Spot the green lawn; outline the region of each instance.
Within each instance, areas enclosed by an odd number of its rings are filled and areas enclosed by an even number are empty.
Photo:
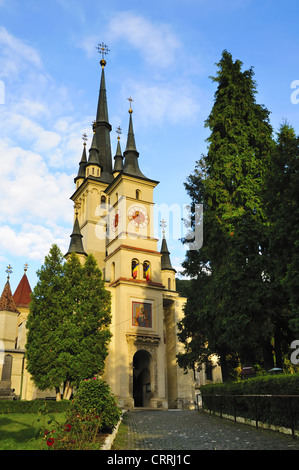
[[[34,413],[30,414],[13,413],[9,414],[0,414],[0,450],[41,450],[46,448],[42,438],[36,438],[36,432],[38,428],[38,423],[36,422],[38,415]],[[62,423],[65,421],[65,417],[63,413],[54,414],[56,420]]]

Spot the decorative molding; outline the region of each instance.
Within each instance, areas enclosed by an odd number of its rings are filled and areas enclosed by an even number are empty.
[[[128,345],[129,369],[129,395],[133,397],[133,360],[134,356],[137,352],[141,350],[146,351],[150,354],[152,362],[153,378],[153,389],[154,397],[158,397],[158,358],[157,351],[161,338],[156,335],[140,335],[132,333],[127,333],[126,337]]]

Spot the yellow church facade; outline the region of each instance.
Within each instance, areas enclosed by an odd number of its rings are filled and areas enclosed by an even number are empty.
[[[74,204],[74,225],[66,258],[75,251],[83,263],[88,253],[93,255],[103,273],[106,289],[111,293],[112,335],[103,378],[108,382],[120,405],[127,409],[135,407],[162,408],[193,408],[196,400],[196,383],[206,383],[204,369],[197,378],[193,372],[186,373],[177,365],[177,355],[184,346],[178,341],[178,323],[182,317],[186,299],[181,297],[176,290],[175,271],[172,266],[164,232],[161,241],[154,237],[154,190],[159,183],[143,174],[140,168],[133,127],[133,110],[129,108],[127,141],[124,153],[118,140],[116,152],[112,159],[110,136],[111,128],[108,116],[105,76],[106,61],[101,59],[101,80],[96,118],[93,124],[93,138],[88,154],[85,143],[72,197]],[[6,334],[1,322],[2,317],[8,323],[10,315],[15,315],[10,336],[18,341],[4,344],[7,350],[19,349],[21,369],[14,373],[14,365],[10,367],[11,387],[15,389],[16,396],[22,399],[32,399],[43,395],[49,396],[49,392],[42,394],[34,387],[23,360],[26,341],[26,314],[15,305],[15,312],[0,311],[0,338]],[[219,368],[214,368],[214,380],[220,381]],[[0,378],[4,368],[0,363]]]
[[[181,317],[186,299],[180,298],[175,287],[175,271],[171,265],[165,237],[161,249],[154,235],[154,190],[158,182],[144,175],[139,167],[139,154],[136,148],[131,106],[129,112],[129,121],[126,148],[123,154],[118,140],[116,154],[112,160],[110,137],[111,127],[109,123],[104,69],[107,62],[101,60],[102,74],[96,120],[93,125],[93,140],[87,157],[85,143],[78,174],[75,180],[76,189],[72,197],[75,208],[75,223],[68,254],[74,251],[84,260],[86,254],[93,254],[102,270],[111,299],[112,321],[111,325],[112,337],[106,362],[104,379],[109,383],[121,406],[128,408],[134,407],[175,408],[183,405],[191,408],[194,403],[194,383],[192,374],[186,374],[178,367],[176,357],[179,351],[179,343],[177,337],[177,324]]]

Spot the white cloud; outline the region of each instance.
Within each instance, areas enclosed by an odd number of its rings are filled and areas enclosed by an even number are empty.
[[[42,63],[39,52],[25,42],[15,37],[8,32],[6,28],[0,25],[0,44],[1,50],[0,67],[2,79],[11,75],[20,76],[26,68],[33,66],[38,69],[41,69]]]
[[[24,41],[13,36],[4,28],[0,26],[0,78],[5,82],[5,103],[0,106],[1,127],[0,132],[0,185],[2,192],[2,200],[0,214],[0,259],[4,259],[7,255],[25,257],[29,259],[43,260],[53,242],[62,247],[68,244],[73,222],[73,209],[70,197],[74,190],[73,180],[74,158],[77,164],[81,158],[79,145],[82,131],[82,123],[78,122],[71,116],[65,115],[65,109],[71,108],[67,89],[56,86],[55,81],[45,70],[39,52]]]
[[[69,197],[73,190],[73,182],[69,174],[63,173],[51,173],[39,154],[16,147],[9,147],[4,142],[0,142],[0,153],[1,165],[0,184],[2,191],[2,205],[0,215],[0,222],[20,223],[26,221],[45,221],[49,220],[65,222],[70,222],[72,218],[70,202]]]
[[[130,88],[135,102],[138,103],[138,122],[155,124],[161,124],[167,121],[172,124],[183,123],[187,120],[194,119],[200,109],[197,93],[196,89],[190,85],[186,88],[186,83],[162,83],[150,85],[143,83],[130,81],[132,82],[124,84],[124,94]]]
[[[63,250],[67,250],[66,242],[68,234],[59,227],[47,227],[43,225],[38,225],[26,223],[16,229],[8,225],[0,226],[0,258],[5,259],[8,255],[19,256],[28,259],[43,261],[44,257],[49,251],[50,247],[55,243]]]
[[[117,41],[124,40],[128,42],[133,47],[138,50],[145,61],[156,67],[164,68],[174,63],[177,53],[181,47],[181,43],[169,25],[160,23],[154,23],[143,17],[132,12],[121,12],[112,18],[107,28],[106,35],[110,43]]]

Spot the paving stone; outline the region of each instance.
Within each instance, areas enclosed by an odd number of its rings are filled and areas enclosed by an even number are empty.
[[[128,427],[127,449],[122,450],[230,450],[299,450],[299,439],[282,433],[253,427],[245,424],[238,423],[199,411],[192,410],[169,410],[165,411],[159,410],[133,410],[125,413],[124,422]]]

